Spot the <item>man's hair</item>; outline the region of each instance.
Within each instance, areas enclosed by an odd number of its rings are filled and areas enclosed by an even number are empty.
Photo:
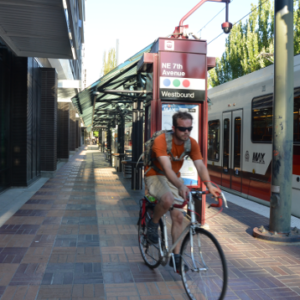
[[[182,119],[184,120],[189,119],[193,121],[193,118],[191,114],[186,112],[180,112],[180,111],[176,113],[173,116],[173,126],[176,127],[177,125],[177,119]]]

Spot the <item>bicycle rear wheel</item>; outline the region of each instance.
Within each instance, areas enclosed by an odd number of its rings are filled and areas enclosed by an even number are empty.
[[[142,256],[147,266],[153,269],[159,266],[161,262],[161,257],[160,253],[159,244],[152,244],[147,241],[147,225],[151,218],[152,218],[154,208],[154,206],[150,206],[150,205],[146,207],[145,217],[146,225],[141,225],[142,221],[140,218],[138,225],[138,234],[139,248]],[[163,246],[163,224],[161,220],[159,222],[158,233]]]
[[[190,235],[190,232],[185,237],[181,247],[181,269],[182,279],[186,292],[191,300],[196,300],[221,300],[225,297],[227,286],[227,266],[224,254],[219,243],[211,233],[203,229],[196,228],[194,234]],[[185,263],[188,266],[189,270],[184,273],[184,267]]]

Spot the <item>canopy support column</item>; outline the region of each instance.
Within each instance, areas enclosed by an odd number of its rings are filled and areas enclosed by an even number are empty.
[[[98,144],[100,148],[100,151],[103,152],[102,143],[102,130],[104,129],[99,129],[98,134]]]
[[[110,164],[112,163],[111,158],[111,141],[112,137],[111,130],[111,124],[109,121],[107,131],[107,159],[109,160]]]
[[[143,152],[143,100],[138,99],[134,100],[133,104],[132,127],[132,161],[137,162],[140,156]],[[137,190],[142,189],[142,165],[140,164],[136,168],[136,164],[132,164],[132,180],[131,185],[133,190]]]
[[[118,121],[118,144],[119,162],[119,166],[118,171],[121,172],[122,170],[122,162],[121,164],[123,157],[124,159],[123,153],[124,155],[124,139],[125,123],[125,119],[123,115],[120,115]]]

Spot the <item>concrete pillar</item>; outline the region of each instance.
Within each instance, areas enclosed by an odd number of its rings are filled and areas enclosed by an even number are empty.
[[[41,71],[41,122],[40,120],[41,128],[40,142],[41,148],[40,156],[41,162],[41,168],[42,176],[48,176],[50,172],[56,171],[57,163],[57,74],[55,68],[42,68]]]
[[[40,105],[41,100],[40,69],[38,64],[33,58],[13,57],[13,67],[11,71],[13,82],[11,108],[11,166],[11,186],[26,186],[33,182],[40,174],[40,122],[41,118]]]
[[[76,126],[75,127],[76,131],[75,129],[76,136],[75,143],[76,145],[75,146],[77,150],[79,147],[79,123],[77,119],[75,122]]]
[[[273,119],[273,139],[272,180],[270,206],[270,231],[280,233],[290,234],[291,218],[292,180],[293,158],[293,130],[294,86],[294,69],[293,8],[293,0],[275,0],[275,16],[274,75],[274,96]]]
[[[69,148],[70,154],[74,154],[76,149],[76,118],[75,114],[76,114],[74,109],[70,103],[70,113],[69,118],[70,116],[70,126],[69,143]]]
[[[69,157],[69,142],[70,126],[69,109],[69,105],[71,105],[67,102],[58,102],[58,108],[57,129],[57,159],[60,161],[68,161]]]

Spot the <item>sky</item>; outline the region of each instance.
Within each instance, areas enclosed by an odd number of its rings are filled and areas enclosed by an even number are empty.
[[[196,5],[201,0],[186,0],[182,1],[166,0],[153,0],[149,1],[141,0],[86,0],[85,43],[85,67],[87,70],[87,87],[101,77],[103,53],[111,48],[116,47],[116,40],[119,39],[119,56],[118,65],[153,42],[159,37],[165,37],[171,34],[179,23],[180,19]],[[206,2],[183,23],[188,24],[191,31],[201,34],[201,38],[210,42],[222,32],[221,25],[225,20],[225,9],[205,27],[204,26],[218,13],[225,7],[225,3],[220,3]],[[239,20],[251,11],[251,4],[257,5],[259,0],[232,0],[229,6],[229,21],[233,24]],[[224,34],[208,45],[208,56],[216,57],[220,57],[223,53],[225,49],[225,41],[227,36]]]

